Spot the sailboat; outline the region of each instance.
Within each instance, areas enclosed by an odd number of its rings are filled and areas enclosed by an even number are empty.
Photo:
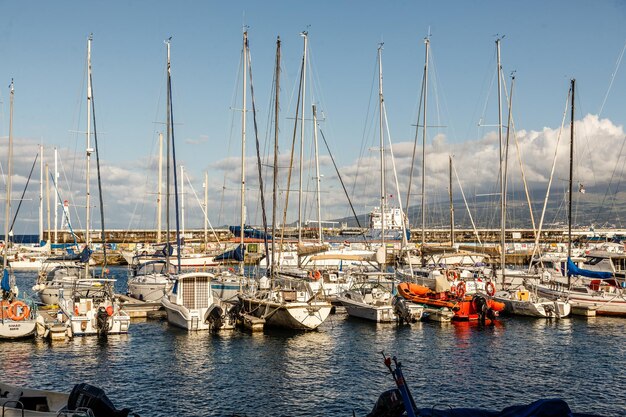
[[[94,274],[90,276],[89,264],[85,263],[84,267],[74,270],[75,274],[66,277],[66,284],[58,288],[58,304],[62,313],[57,319],[61,323],[50,323],[51,327],[57,324],[66,326],[66,333],[69,337],[78,336],[101,335],[127,333],[130,325],[130,315],[122,309],[113,292],[114,279],[106,278],[106,241],[103,245],[105,263],[99,277]],[[90,188],[91,184],[90,171],[91,155],[95,150],[98,174],[100,169],[97,133],[95,121],[95,108],[93,98],[91,56],[92,35],[89,35],[87,45],[87,120],[86,143],[86,209],[85,250],[90,252],[91,236],[90,238],[91,213]],[[101,228],[103,237],[105,228],[102,194],[102,187],[99,174],[98,182]],[[95,149],[91,147],[91,124],[92,120]]]
[[[9,268],[7,261],[8,240],[7,238],[3,249],[3,267],[2,278],[0,284],[2,295],[0,303],[0,339],[15,339],[28,337],[34,335],[36,327],[35,310],[33,303],[29,304],[22,299],[18,299],[19,291],[15,284],[15,278]],[[4,236],[9,237],[9,222],[11,207],[12,166],[13,152],[13,136],[12,127],[13,119],[14,85],[12,80],[10,87],[10,113],[9,136],[9,149],[8,168],[6,188],[5,215],[5,221]]]
[[[217,330],[234,328],[234,320],[229,313],[232,305],[225,303],[212,293],[211,282],[215,278],[213,274],[205,272],[196,272],[181,274],[181,253],[177,251],[175,264],[176,274],[169,276],[173,283],[173,288],[161,297],[161,303],[167,315],[167,319],[170,324],[192,331],[199,330]],[[169,219],[170,181],[170,148],[172,156],[172,166],[176,166],[173,123],[170,50],[171,38],[165,42],[167,55],[167,113],[166,118],[168,149],[167,168],[167,241],[170,241]],[[174,186],[177,248],[180,248],[180,241],[178,207],[178,193],[176,177],[176,169],[174,169]],[[169,252],[166,252],[166,265],[170,263]]]
[[[593,271],[577,267],[572,260],[572,209],[574,141],[575,79],[572,79],[570,91],[571,97],[570,148],[569,173],[568,214],[568,258],[563,276],[556,276],[548,274],[548,279],[536,282],[533,289],[539,294],[553,300],[567,299],[574,309],[586,310],[585,315],[594,312],[598,315],[606,315],[626,317],[626,281],[623,276],[619,277],[613,272]]]
[[[322,291],[313,291],[309,282],[299,279],[277,275],[277,251],[271,250],[271,267],[268,271],[269,277],[260,277],[256,290],[245,293],[240,293],[239,300],[243,312],[258,318],[264,319],[267,326],[279,327],[298,330],[313,330],[320,326],[330,314],[332,306],[325,298]],[[277,163],[278,141],[278,122],[275,126],[274,159],[274,179],[273,228],[276,223]],[[278,121],[278,104],[280,61],[280,38],[277,38],[276,51],[276,85],[275,120]],[[250,65],[247,32],[244,32],[244,68]],[[242,131],[242,147],[245,146],[245,127]],[[244,162],[243,158],[244,150],[242,150],[242,179]],[[272,246],[275,250],[275,239],[272,239]],[[266,242],[266,254],[270,252]],[[244,75],[244,97],[246,96]],[[243,205],[243,187],[242,189],[242,207]],[[246,120],[244,115],[241,120]]]

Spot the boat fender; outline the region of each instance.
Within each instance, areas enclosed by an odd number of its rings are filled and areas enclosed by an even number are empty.
[[[493,296],[495,293],[495,286],[493,282],[489,281],[490,282],[487,282],[485,287],[486,291],[486,292],[489,296]]]
[[[21,301],[14,301],[9,307],[7,311],[8,318],[14,321],[20,321],[26,319],[30,314],[30,309],[27,304]]]
[[[456,293],[459,298],[463,298],[466,292],[466,287],[464,282],[460,282],[457,286],[456,289]]]

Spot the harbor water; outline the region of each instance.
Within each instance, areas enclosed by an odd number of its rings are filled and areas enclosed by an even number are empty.
[[[269,330],[256,334],[237,331],[215,334],[205,332],[191,333],[172,327],[164,320],[133,321],[128,335],[75,338],[69,341],[51,342],[40,339],[0,343],[1,380],[23,386],[69,392],[76,383],[86,382],[104,389],[117,408],[127,407],[142,416],[353,416],[364,416],[370,411],[380,393],[395,386],[393,380],[383,363],[381,352],[397,356],[402,363],[405,377],[418,406],[445,409],[452,407],[477,407],[500,409],[513,404],[525,404],[541,398],[563,398],[574,411],[609,416],[626,415],[626,373],[623,368],[626,355],[626,323],[624,319],[600,317],[554,320],[502,317],[495,326],[463,323],[440,323],[422,322],[408,326],[382,325],[353,319],[344,314],[334,314],[315,332],[296,332]],[[111,268],[119,292],[126,292],[126,268]],[[34,284],[35,274],[17,274],[18,287],[26,291]]]

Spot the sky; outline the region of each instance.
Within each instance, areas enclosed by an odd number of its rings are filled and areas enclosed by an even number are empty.
[[[67,1],[61,2],[0,0],[2,23],[0,27],[0,154],[3,178],[7,168],[9,117],[9,83],[15,82],[13,131],[14,143],[13,214],[40,143],[44,145],[44,161],[53,171],[54,149],[59,151],[58,200],[70,200],[72,226],[83,229],[85,214],[86,49],[88,36],[93,33],[92,56],[93,80],[106,228],[155,228],[158,148],[158,132],[165,129],[165,40],[171,37],[173,101],[177,163],[185,169],[185,223],[187,228],[203,228],[202,211],[204,172],[208,172],[209,220],[214,225],[239,224],[241,145],[241,56],[243,28],[248,29],[258,130],[268,202],[271,198],[270,150],[273,145],[273,91],[276,39],[281,38],[280,112],[279,117],[280,213],[284,205],[303,46],[301,32],[308,31],[303,220],[316,219],[311,104],[318,106],[319,124],[358,213],[365,213],[380,203],[380,181],[377,50],[382,43],[383,94],[385,105],[385,149],[394,153],[399,188],[394,184],[391,159],[386,159],[386,193],[392,206],[405,202],[416,129],[425,56],[424,37],[430,38],[426,156],[426,202],[447,199],[448,157],[452,154],[459,179],[452,189],[458,199],[462,188],[468,201],[496,191],[499,155],[495,40],[501,38],[502,75],[508,92],[515,74],[511,113],[528,186],[545,194],[555,153],[557,157],[553,187],[562,189],[568,174],[569,115],[564,118],[570,78],[576,78],[576,182],[590,191],[580,198],[604,198],[619,195],[623,164],[626,75],[620,61],[626,40],[626,3],[617,0],[495,1],[250,1]],[[325,221],[349,215],[348,204],[329,155],[320,137],[321,207]],[[247,91],[246,210],[248,223],[261,224],[251,96]],[[38,231],[39,171],[38,163],[13,232],[30,233]],[[510,192],[521,193],[521,177],[517,150],[510,148]],[[298,161],[290,187],[288,223],[297,219]],[[410,197],[412,205],[421,203],[421,154],[416,162]],[[95,174],[92,183],[92,205],[97,205]],[[100,227],[97,207],[91,227]]]

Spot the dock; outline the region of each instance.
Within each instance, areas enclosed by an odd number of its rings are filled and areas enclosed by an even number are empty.
[[[164,318],[166,314],[162,307],[161,303],[159,301],[155,302],[146,302],[138,300],[123,294],[116,294],[115,297],[120,300],[121,306],[129,315],[133,319],[159,319]]]

